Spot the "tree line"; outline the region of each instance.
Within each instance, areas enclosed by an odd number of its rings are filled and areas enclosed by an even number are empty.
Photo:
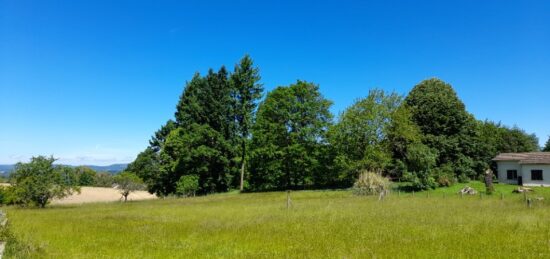
[[[102,187],[114,187],[119,190],[122,198],[126,201],[129,194],[134,191],[143,189],[143,184],[141,178],[132,173],[125,172],[115,175],[104,172],[97,172],[89,167],[83,166],[74,167],[54,164],[55,160],[53,157],[38,156],[33,158],[27,163],[18,162],[7,180],[8,185],[0,186],[0,204],[12,205],[44,207],[53,199],[61,199],[76,193],[80,193],[81,187],[85,186]]]
[[[367,96],[358,99],[335,119],[329,110],[333,102],[322,95],[317,84],[299,80],[290,85],[277,87],[265,95],[259,71],[249,56],[245,56],[230,72],[223,66],[216,71],[211,69],[204,75],[197,73],[186,83],[177,105],[174,118],[169,120],[154,133],[147,147],[126,170],[142,178],[150,192],[162,196],[174,194],[189,195],[225,192],[234,189],[249,191],[319,188],[343,188],[351,186],[362,170],[369,170],[396,180],[410,182],[413,189],[428,189],[479,178],[486,169],[492,167],[491,159],[500,152],[527,152],[540,150],[537,137],[517,127],[510,127],[488,120],[480,121],[467,111],[451,85],[437,78],[421,81],[405,96],[373,88]]]

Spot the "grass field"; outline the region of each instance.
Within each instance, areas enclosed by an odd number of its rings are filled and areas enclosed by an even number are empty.
[[[546,200],[536,202],[532,208],[527,208],[520,195],[510,193],[514,186],[497,185],[497,190],[506,193],[502,201],[498,195],[480,197],[474,196],[461,198],[453,193],[464,185],[421,193],[399,195],[395,192],[381,202],[375,197],[356,197],[347,191],[301,191],[292,193],[292,209],[286,209],[286,194],[282,192],[242,194],[232,193],[185,199],[172,199],[114,203],[54,206],[46,209],[31,209],[7,208],[11,230],[19,245],[8,244],[7,258],[193,258],[198,257],[221,258],[372,258],[420,257],[453,258],[515,258],[519,257],[546,258],[550,257],[550,189],[537,189],[530,197],[545,196]],[[481,189],[482,183],[473,183],[469,185]]]

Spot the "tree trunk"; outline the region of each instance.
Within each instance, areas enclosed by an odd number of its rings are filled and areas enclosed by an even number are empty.
[[[124,195],[124,202],[128,202],[127,201],[128,194]]]
[[[240,179],[240,191],[242,192],[244,188],[244,180],[245,164],[246,148],[246,144],[244,140],[242,142],[242,151],[241,162]]]

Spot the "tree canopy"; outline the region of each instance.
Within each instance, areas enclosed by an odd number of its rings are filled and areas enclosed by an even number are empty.
[[[526,152],[539,150],[537,137],[517,127],[510,127],[490,121],[480,121],[470,114],[451,85],[437,78],[420,81],[406,96],[372,89],[366,97],[358,99],[340,114],[335,124],[330,109],[332,102],[324,97],[316,84],[299,80],[294,84],[274,88],[264,96],[259,69],[247,54],[230,72],[223,66],[217,70],[211,69],[204,75],[197,73],[186,84],[177,103],[174,118],[170,119],[153,134],[148,146],[126,169],[143,179],[150,192],[162,196],[174,194],[188,196],[192,193],[200,195],[237,189],[255,191],[285,189],[351,187],[361,171],[374,171],[387,177],[412,183],[413,188],[424,189],[450,185],[457,181],[466,181],[480,177],[487,169],[495,164],[490,160],[500,152]],[[544,150],[550,149],[548,142]]]
[[[319,91],[318,85],[303,81],[299,81],[287,87],[278,87],[269,93],[264,101],[260,104],[252,134],[251,176],[250,180],[251,188],[255,190],[286,189],[304,188],[309,185],[313,185],[314,174],[320,173],[320,152],[326,143],[326,132],[331,122],[332,117],[329,111],[332,102],[324,98]]]
[[[52,199],[56,198],[60,199],[72,194],[74,192],[79,192],[78,179],[73,169],[66,166],[54,166],[53,163],[56,160],[52,157],[37,156],[39,157],[33,157],[29,163],[19,163],[15,165],[15,170],[10,176],[12,181],[16,199],[15,203],[26,205],[35,205],[42,208],[46,206]]]

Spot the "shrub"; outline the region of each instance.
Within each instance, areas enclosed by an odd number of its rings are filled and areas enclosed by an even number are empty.
[[[195,196],[195,194],[199,187],[199,177],[195,175],[184,175],[178,180],[176,188],[176,194],[180,196],[187,196],[185,197]]]
[[[7,205],[11,205],[16,204],[17,199],[14,187],[10,186],[0,186],[0,204]]]
[[[390,181],[386,178],[378,174],[368,171],[364,171],[360,173],[359,177],[354,184],[352,188],[354,194],[359,195],[373,195],[378,194],[389,189],[390,185]]]
[[[429,171],[425,170],[427,171],[411,172],[406,172],[404,175],[403,180],[411,183],[411,188],[415,189],[416,190],[424,190],[433,189],[437,187],[437,183]]]
[[[457,182],[457,179],[455,178],[452,165],[448,164],[444,164],[446,165],[443,165],[437,169],[436,170],[436,181],[439,187],[449,187],[453,185]]]

